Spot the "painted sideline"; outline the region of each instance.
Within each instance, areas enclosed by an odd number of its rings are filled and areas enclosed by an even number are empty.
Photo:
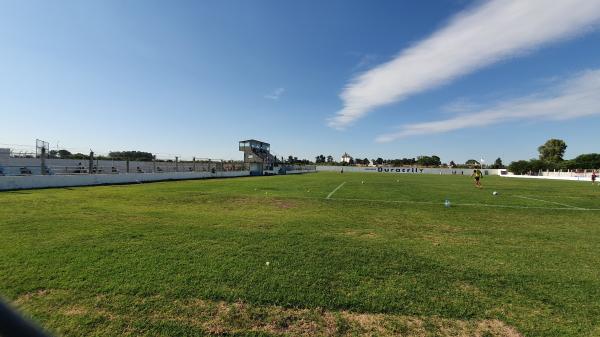
[[[583,211],[600,211],[600,208],[595,208],[565,207],[552,207],[530,206],[509,205],[477,203],[452,203],[452,206],[482,207],[491,208],[525,209],[554,210]],[[439,205],[444,206],[443,202],[416,201],[406,200],[389,200],[375,199],[353,198],[332,198],[328,195],[325,199],[327,200],[340,201],[352,201],[361,202],[380,203],[403,204]],[[300,199],[322,200],[324,198],[303,196],[281,196],[271,195],[271,197],[277,198]]]
[[[513,196],[517,198],[518,198],[531,200],[554,204],[558,205],[572,208],[581,209],[581,207],[574,206],[562,203],[540,199],[525,196],[517,195]]]
[[[345,184],[347,183],[345,182],[343,182],[332,191],[327,195],[326,199],[330,199],[332,195],[336,192]]]

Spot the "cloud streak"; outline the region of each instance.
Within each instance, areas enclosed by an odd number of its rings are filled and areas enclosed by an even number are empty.
[[[377,142],[383,143],[414,135],[424,135],[448,132],[466,128],[480,127],[500,123],[521,120],[564,120],[600,114],[600,69],[583,72],[548,90],[549,94],[542,95],[538,94],[502,102],[467,114],[462,114],[452,118],[436,121],[411,124],[400,127],[399,131],[381,135],[376,138]]]
[[[464,75],[509,57],[513,57],[557,40],[566,39],[591,28],[600,21],[600,0],[490,0],[457,15],[445,26],[426,39],[403,51],[395,58],[352,79],[346,86],[340,95],[344,105],[328,122],[331,127],[343,129],[375,108],[405,99],[409,96],[438,86]]]
[[[282,95],[284,94],[285,90],[285,88],[281,87],[274,90],[270,93],[264,96],[264,98],[274,100],[279,100]]]

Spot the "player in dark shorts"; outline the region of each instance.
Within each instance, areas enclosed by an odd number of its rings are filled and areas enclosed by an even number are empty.
[[[475,186],[479,188],[483,187],[482,186],[480,181],[482,177],[482,173],[480,170],[476,169],[475,169],[472,174],[471,177],[473,177],[475,181]]]
[[[597,176],[597,175],[596,171],[593,171],[591,176],[592,184],[595,184]]]

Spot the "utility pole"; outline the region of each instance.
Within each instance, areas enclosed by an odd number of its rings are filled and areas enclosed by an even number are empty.
[[[93,161],[94,153],[90,148],[89,161],[89,174],[93,174]]]
[[[46,150],[45,146],[42,146],[41,151],[40,160],[41,158],[41,173],[42,175],[46,175],[46,165],[45,160],[46,154]]]

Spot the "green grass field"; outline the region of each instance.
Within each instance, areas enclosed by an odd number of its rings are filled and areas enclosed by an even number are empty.
[[[473,187],[469,177],[456,176],[337,173],[321,173],[304,175],[166,182],[147,184],[0,192],[0,295],[58,336],[189,336],[214,335],[241,336],[351,336],[356,335],[389,336],[600,336],[600,188],[589,183],[485,177],[481,191]],[[444,208],[444,199],[451,200],[452,207]]]

